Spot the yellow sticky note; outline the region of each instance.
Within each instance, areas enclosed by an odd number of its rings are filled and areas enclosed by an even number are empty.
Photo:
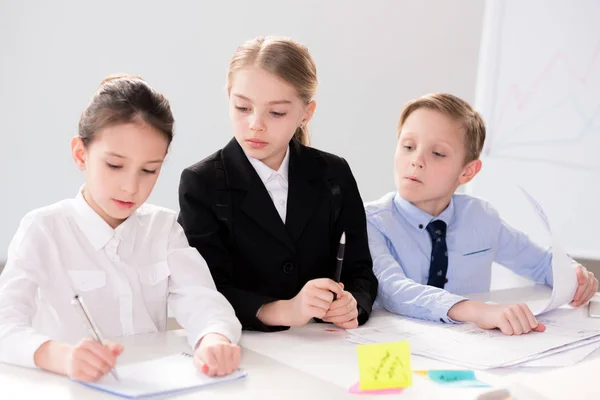
[[[357,346],[359,370],[360,390],[371,390],[408,387],[412,385],[412,372],[410,364],[410,350],[408,341],[371,344]]]

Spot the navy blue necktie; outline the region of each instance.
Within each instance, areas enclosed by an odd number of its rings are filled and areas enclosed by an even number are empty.
[[[428,224],[426,228],[432,240],[432,250],[430,264],[429,275],[427,284],[434,287],[443,288],[447,281],[446,276],[448,265],[448,255],[446,241],[446,230],[447,226],[445,222],[440,220],[434,220]]]

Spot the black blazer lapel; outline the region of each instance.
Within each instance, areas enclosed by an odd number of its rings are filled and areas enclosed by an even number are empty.
[[[237,190],[246,192],[241,208],[244,213],[269,233],[291,250],[295,252],[295,247],[289,236],[268,192],[238,143],[234,137],[224,148],[222,154],[222,159],[230,190]]]
[[[308,221],[313,214],[322,194],[322,190],[315,186],[320,177],[321,169],[315,155],[311,154],[309,149],[303,146],[297,141],[294,138],[290,143],[289,178],[288,201],[286,217],[286,226],[291,238],[295,243],[300,237]]]

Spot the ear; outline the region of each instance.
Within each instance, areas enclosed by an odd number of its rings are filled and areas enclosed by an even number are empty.
[[[466,164],[459,178],[459,184],[465,184],[469,182],[478,174],[482,167],[482,163],[480,159],[474,160]]]
[[[71,141],[71,151],[73,159],[77,167],[81,171],[85,171],[86,167],[86,157],[87,153],[86,148],[80,136],[74,136]]]
[[[305,107],[304,114],[301,123],[302,125],[306,125],[312,118],[316,109],[316,102],[312,99]]]

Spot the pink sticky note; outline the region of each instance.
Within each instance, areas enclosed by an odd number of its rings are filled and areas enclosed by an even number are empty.
[[[348,393],[355,394],[360,394],[379,395],[394,394],[398,394],[402,393],[403,389],[403,388],[384,389],[376,390],[367,390],[361,391],[360,388],[360,383],[358,382],[352,386],[348,389]]]

